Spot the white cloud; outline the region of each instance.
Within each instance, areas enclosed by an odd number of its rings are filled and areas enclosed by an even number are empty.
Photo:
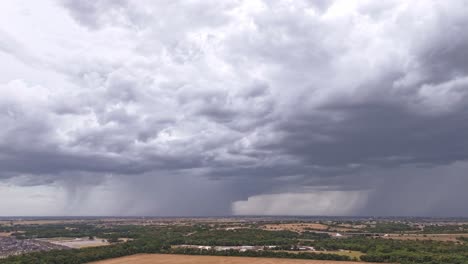
[[[0,179],[21,178],[12,185],[35,187],[57,184],[62,186],[95,184],[105,186],[109,191],[139,197],[138,189],[144,186],[147,193],[141,196],[149,214],[165,212],[184,213],[162,205],[152,207],[152,191],[160,183],[185,193],[194,203],[212,201],[213,210],[204,208],[203,212],[228,212],[231,202],[246,212],[253,212],[254,205],[267,204],[267,213],[283,212],[280,197],[295,203],[290,213],[353,213],[337,205],[356,199],[356,204],[365,203],[363,195],[343,190],[375,188],[372,184],[378,176],[360,176],[371,168],[386,172],[391,167],[450,164],[468,159],[466,138],[468,55],[468,39],[465,35],[467,6],[461,1],[334,1],[113,1],[103,0],[86,2],[85,1],[0,1],[0,8],[6,15],[0,17],[0,118],[3,128],[0,132]],[[303,185],[319,187],[337,185],[337,192],[298,194]],[[122,181],[140,184],[107,185],[105,179],[111,173]],[[77,212],[95,212],[91,204],[75,202]],[[226,191],[233,184],[227,199],[211,199]],[[269,193],[285,189],[292,191],[278,196]],[[307,202],[312,199],[318,203],[316,208],[309,208]],[[52,188],[42,190],[52,195],[59,190]],[[176,187],[183,180],[193,183]],[[206,190],[198,197],[198,189]]]

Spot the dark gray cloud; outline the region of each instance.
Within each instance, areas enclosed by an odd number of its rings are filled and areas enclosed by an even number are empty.
[[[102,212],[120,214],[195,215],[242,213],[265,213],[350,214],[459,215],[467,198],[461,188],[468,158],[468,39],[465,33],[467,4],[462,1],[431,2],[406,4],[402,1],[369,2],[329,1],[227,1],[192,1],[188,2],[160,1],[56,1],[43,6],[32,16],[18,16],[18,21],[44,21],[52,26],[35,34],[19,22],[16,32],[7,31],[6,25],[0,20],[0,45],[0,53],[15,57],[19,54],[35,54],[18,58],[26,67],[30,59],[33,70],[0,83],[0,121],[5,129],[0,132],[0,177],[12,187],[59,186],[67,193],[66,211],[75,210],[84,214],[100,212],[86,201],[95,194],[89,187],[101,188],[117,202]],[[287,201],[318,201],[320,209],[308,210],[306,206],[287,208]],[[53,11],[59,13],[60,25],[49,13]],[[43,64],[43,76],[33,73]],[[60,39],[50,37],[62,31]],[[427,205],[412,209],[425,200]],[[33,45],[31,39],[38,39],[38,45]],[[431,199],[435,192],[441,199]]]

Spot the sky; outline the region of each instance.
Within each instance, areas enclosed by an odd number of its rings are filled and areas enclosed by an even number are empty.
[[[167,216],[268,215],[468,216],[468,35],[468,3],[462,0],[432,1],[384,0],[380,1],[318,0],[145,0],[137,1],[115,0],[4,0],[0,5],[0,216],[25,215],[74,216],[78,215]]]

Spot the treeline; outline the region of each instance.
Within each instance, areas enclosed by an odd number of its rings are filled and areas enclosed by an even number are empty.
[[[227,256],[259,257],[278,258],[301,259],[326,260],[349,261],[352,259],[348,256],[340,255],[336,254],[314,253],[291,253],[287,252],[265,251],[250,251],[250,250],[242,252],[235,250],[218,251],[214,250],[204,250],[189,248],[174,248],[166,252],[169,253],[176,254],[199,255]]]
[[[43,238],[66,237],[97,237],[111,239],[118,237],[135,238],[139,237],[148,229],[140,226],[118,226],[106,227],[88,224],[54,224],[50,225],[34,225],[12,226],[4,228],[5,232],[13,232],[13,236],[19,239]]]
[[[34,253],[2,259],[0,263],[11,264],[76,264],[141,253],[166,253],[204,255],[239,256],[312,259],[327,260],[351,260],[350,257],[335,254],[302,252],[294,253],[271,250],[240,252],[236,250],[224,251],[204,250],[185,248],[171,248],[171,245],[178,245],[185,244],[214,246],[269,245],[275,245],[286,251],[297,245],[308,245],[320,250],[347,250],[360,251],[366,255],[361,256],[361,261],[409,264],[419,263],[432,264],[457,264],[468,263],[468,246],[461,243],[444,242],[424,240],[418,241],[357,237],[335,239],[319,233],[307,232],[303,234],[287,231],[269,231],[258,229],[216,230],[211,229],[208,225],[155,227],[151,226],[122,226],[108,227],[81,225],[69,226],[59,226],[43,225],[45,226],[27,227],[22,235],[26,237],[50,237],[60,233],[60,236],[71,236],[76,233],[80,236],[121,237],[131,237],[135,239],[125,243],[102,247],[43,252]]]
[[[298,236],[299,239],[303,239],[318,240],[326,239],[330,238],[330,235],[327,233],[320,233],[314,232],[306,231],[302,233]]]
[[[464,224],[462,225],[433,225],[425,226],[424,229],[423,233],[430,234],[445,234],[464,233],[468,233],[468,225]]]
[[[366,254],[360,257],[362,261],[371,262],[401,263],[402,264],[416,263],[433,264],[455,264],[468,263],[468,246],[451,242],[445,242],[425,240],[417,241],[405,240],[407,241],[377,238],[370,238],[358,237],[360,238],[337,239],[333,239],[318,241],[314,243],[315,247],[331,250],[343,249],[360,251]]]
[[[425,253],[405,252],[393,252],[391,253],[372,253],[367,255],[361,256],[361,261],[372,262],[397,263],[404,264],[424,263],[425,264],[464,264],[468,263],[468,255],[448,254],[442,254],[444,255],[436,254]]]
[[[364,229],[366,232],[373,233],[402,233],[412,231],[420,231],[420,229],[416,228],[404,223],[386,222],[381,222],[383,223],[378,223],[373,227],[368,227]]]
[[[19,239],[34,238],[41,238],[64,237],[85,237],[93,235],[98,236],[104,233],[101,229],[93,225],[81,224],[59,225],[26,225],[24,226],[10,227],[19,231],[20,232],[11,231],[15,237]]]
[[[298,243],[299,234],[289,231],[269,231],[258,229],[237,229],[235,230],[208,230],[197,232],[180,240],[178,244],[188,244],[214,246],[230,246],[253,245],[292,245]]]

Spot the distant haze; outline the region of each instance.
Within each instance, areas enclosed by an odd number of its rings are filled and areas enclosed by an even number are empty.
[[[258,0],[129,1],[121,0],[76,1],[72,0],[10,1],[0,1],[0,215],[231,215],[371,215],[468,216],[468,1],[434,1]]]

